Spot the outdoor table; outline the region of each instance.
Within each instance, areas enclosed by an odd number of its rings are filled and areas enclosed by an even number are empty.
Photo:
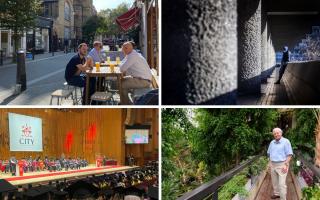
[[[98,72],[96,71],[96,67],[93,67],[93,69],[89,70],[86,71],[87,78],[86,79],[86,85],[85,100],[85,104],[88,105],[89,101],[89,93],[90,83],[89,79],[92,77],[117,77],[119,94],[121,97],[121,89],[122,91],[121,80],[122,74],[119,67],[114,67],[114,72],[111,72],[110,67],[103,67],[106,66],[106,63],[101,63],[100,71]],[[112,64],[112,61],[111,62]]]

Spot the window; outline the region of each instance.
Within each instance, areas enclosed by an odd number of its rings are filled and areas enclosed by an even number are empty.
[[[71,19],[71,8],[69,4],[70,3],[65,2],[64,12],[64,16],[65,20],[66,20],[70,21]]]
[[[49,16],[49,5],[48,4],[44,4],[44,16],[47,17]]]

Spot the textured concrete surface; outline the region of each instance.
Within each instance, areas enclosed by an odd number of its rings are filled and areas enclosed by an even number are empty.
[[[238,90],[240,95],[251,94],[260,94],[261,72],[261,0],[238,0],[238,60],[239,64],[238,85]]]
[[[178,0],[174,2],[167,0],[162,0],[163,29],[162,40],[163,57],[162,68],[163,85],[162,100],[163,104],[234,104],[236,101],[237,77],[237,12],[236,1],[232,0],[206,0],[202,1],[194,0]]]

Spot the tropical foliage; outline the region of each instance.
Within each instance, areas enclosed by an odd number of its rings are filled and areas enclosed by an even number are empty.
[[[295,149],[300,148],[304,149],[312,157],[314,156],[315,138],[316,116],[313,109],[274,109],[238,108],[192,109],[172,109],[168,108],[162,110],[162,195],[163,199],[175,199],[185,193],[233,168],[237,165],[251,156],[259,154],[265,150],[273,138],[271,130],[275,127],[279,127],[284,130],[284,136],[289,138]],[[245,196],[246,193],[243,187],[247,179],[247,174],[258,175],[266,166],[268,160],[265,159],[253,164],[242,172],[230,179],[219,191],[219,198],[224,199],[229,199],[237,193]]]

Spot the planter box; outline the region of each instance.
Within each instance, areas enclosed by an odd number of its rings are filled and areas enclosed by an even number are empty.
[[[249,179],[245,186],[245,189],[248,191],[249,195],[248,197],[240,197],[239,194],[235,195],[232,199],[233,200],[254,200],[265,177],[269,168],[268,166],[267,169],[266,169],[259,174],[259,175],[254,177],[251,179]]]

